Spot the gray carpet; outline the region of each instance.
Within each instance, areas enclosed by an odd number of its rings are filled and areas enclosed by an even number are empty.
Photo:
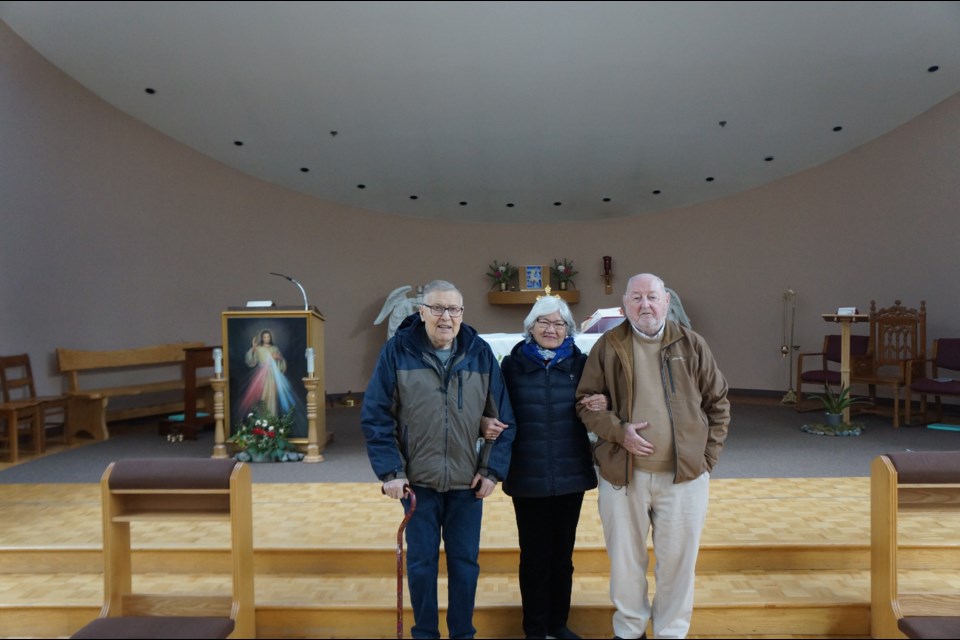
[[[908,450],[960,450],[960,432],[936,430],[918,427],[892,429],[889,418],[877,416],[863,416],[857,419],[866,427],[862,435],[853,437],[834,437],[809,434],[800,430],[801,425],[817,420],[817,412],[798,414],[789,406],[734,401],[730,434],[713,478],[838,477],[868,476],[870,462],[879,454]],[[51,455],[0,471],[0,483],[96,483],[109,462],[123,458],[162,457],[208,457],[213,447],[213,432],[203,432],[197,441],[171,443],[157,435],[155,422],[116,428],[112,439]],[[321,463],[265,463],[252,465],[253,481],[297,483],[324,482],[376,482],[369,466],[359,425],[359,408],[328,410],[327,427],[335,436],[324,453],[325,461]]]

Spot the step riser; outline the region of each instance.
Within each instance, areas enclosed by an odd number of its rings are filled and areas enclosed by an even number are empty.
[[[869,570],[870,559],[868,546],[845,546],[827,547],[812,545],[808,547],[768,548],[704,548],[700,550],[697,571]],[[286,549],[282,550],[255,550],[255,569],[258,574],[302,573],[314,574],[345,573],[371,575],[394,572],[396,564],[396,550],[341,550]],[[102,571],[102,553],[97,549],[51,550],[46,549],[0,549],[0,574],[19,573],[98,573]],[[229,573],[231,568],[229,554],[226,550],[159,549],[134,551],[133,556],[134,571],[140,573]],[[905,569],[960,569],[960,547],[902,547],[900,554],[900,566]],[[481,572],[487,574],[516,574],[519,563],[519,552],[515,550],[481,550],[480,558]],[[579,574],[609,574],[609,560],[605,549],[577,549],[573,563]],[[441,552],[441,571],[445,571],[445,560]],[[651,553],[650,567],[654,567],[655,559]]]

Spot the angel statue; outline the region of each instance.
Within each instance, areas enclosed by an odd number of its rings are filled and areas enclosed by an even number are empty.
[[[412,290],[412,286],[406,285],[393,290],[387,297],[384,305],[374,323],[377,326],[389,317],[387,339],[392,338],[402,321],[411,314],[417,311],[423,299],[423,287],[418,285],[416,296],[411,298],[405,294]]]
[[[672,320],[689,328],[692,328],[688,317],[684,310],[680,299],[676,292],[669,288],[664,288],[670,295],[670,302],[667,317]]]

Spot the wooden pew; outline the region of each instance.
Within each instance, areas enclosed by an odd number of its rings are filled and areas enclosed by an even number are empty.
[[[57,353],[60,371],[68,376],[69,404],[67,429],[71,438],[80,432],[86,432],[97,440],[109,438],[107,422],[147,416],[169,414],[183,411],[182,393],[173,398],[166,392],[183,391],[185,387],[183,364],[185,357],[184,349],[204,346],[203,342],[184,342],[129,349],[102,351],[78,350],[58,348]],[[108,376],[112,380],[119,379],[121,383],[92,387],[89,381],[102,376],[96,374],[116,374]],[[124,406],[109,407],[110,399],[133,398],[134,401]],[[196,381],[198,387],[209,386],[209,378]]]
[[[898,557],[901,543],[898,539],[898,515],[902,513],[921,513],[936,518],[947,512],[954,516],[960,509],[960,451],[928,452],[907,452],[877,456],[871,466],[871,637],[876,638],[960,638],[960,592],[934,592],[910,593],[900,589],[898,582]]]
[[[83,639],[172,638],[256,638],[251,474],[248,465],[233,460],[164,458],[160,459],[125,459],[110,464],[101,479],[104,571],[104,604],[99,616],[70,637]],[[193,531],[197,523],[207,521],[229,523],[232,585],[228,593],[146,593],[134,578],[135,565],[132,561],[132,523],[180,525],[188,532]]]

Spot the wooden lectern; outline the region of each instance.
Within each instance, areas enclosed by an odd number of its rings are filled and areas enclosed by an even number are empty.
[[[864,322],[869,320],[869,315],[856,313],[854,314],[834,314],[822,314],[823,319],[828,322],[835,322],[841,324],[841,362],[840,366],[841,380],[841,389],[850,387],[850,325],[857,322]],[[848,406],[843,412],[843,424],[850,424],[850,410]]]
[[[325,402],[317,403],[317,397],[325,397],[324,346],[324,318],[315,307],[272,307],[268,308],[232,308],[222,313],[224,356],[223,367],[225,380],[219,385],[213,382],[215,396],[219,390],[221,398],[215,412],[223,426],[221,431],[218,424],[214,458],[226,454],[222,444],[234,431],[237,424],[243,419],[242,406],[257,399],[258,386],[252,378],[259,366],[272,360],[277,370],[273,373],[278,393],[295,398],[295,419],[290,440],[301,450],[306,450],[305,462],[320,462],[324,458],[320,455],[329,440],[326,428]],[[307,349],[312,349],[312,357],[308,364]],[[278,413],[282,403],[278,399]]]

